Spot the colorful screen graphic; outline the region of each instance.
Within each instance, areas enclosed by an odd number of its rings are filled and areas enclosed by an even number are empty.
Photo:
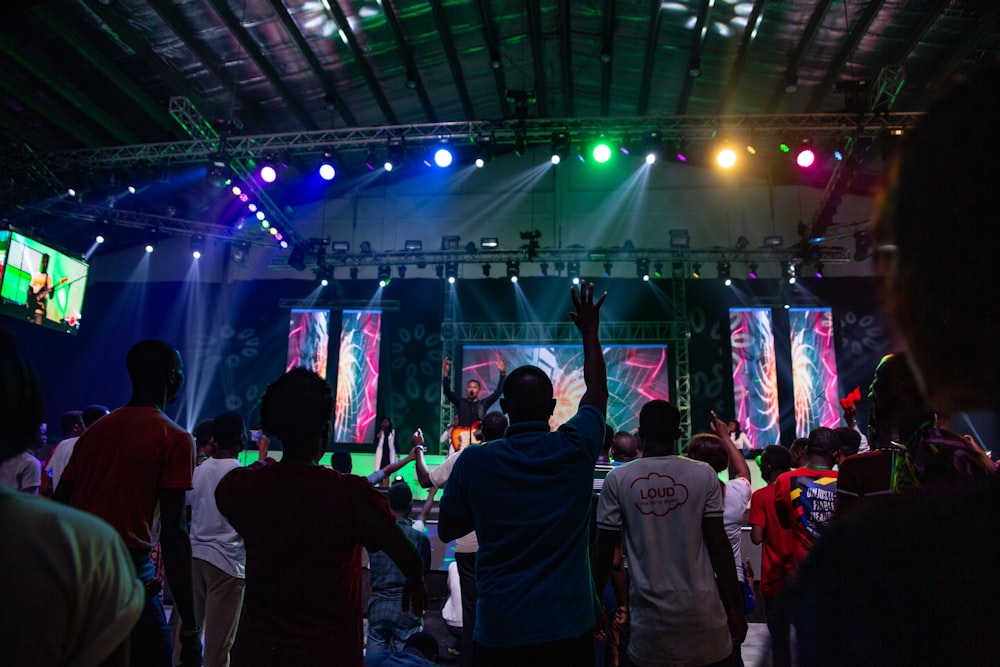
[[[60,331],[76,333],[80,325],[88,272],[87,264],[19,233],[6,231],[0,233],[0,258],[2,274],[0,281],[0,313]]]
[[[381,324],[381,310],[345,310],[343,314],[336,391],[336,404],[334,430],[335,442],[349,442],[358,443],[370,441],[373,437],[379,372],[379,359]]]
[[[583,375],[583,352],[579,345],[568,346],[464,346],[461,385],[473,379],[480,380],[484,395],[496,390],[499,374],[495,365],[499,354],[504,356],[508,373],[521,365],[535,365],[545,371],[552,380],[557,404],[550,424],[553,429],[564,423],[577,412],[580,400],[586,388]],[[603,347],[608,371],[609,398],[607,420],[617,430],[635,431],[638,425],[638,413],[643,404],[652,399],[669,400],[671,391],[668,373],[667,350],[666,345],[644,345],[618,346]],[[500,409],[497,403],[492,409]]]
[[[780,442],[780,426],[775,347],[770,309],[758,308],[730,309],[730,320],[735,417],[756,450]]]
[[[292,309],[290,315],[286,371],[299,366],[309,368],[325,379],[327,374],[330,310]]]
[[[793,308],[789,311],[796,432],[797,437],[806,437],[811,429],[820,426],[835,427],[840,423],[838,396],[838,382],[833,333],[833,318],[831,309]]]

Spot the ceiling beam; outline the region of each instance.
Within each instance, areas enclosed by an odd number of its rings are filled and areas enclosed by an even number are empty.
[[[775,113],[783,96],[787,94],[785,90],[786,81],[798,76],[798,71],[803,61],[805,54],[815,39],[822,24],[823,20],[831,5],[833,0],[820,0],[813,12],[796,46],[789,59],[789,63],[782,80],[778,81],[764,113]]]
[[[238,101],[247,120],[253,119],[258,127],[262,128],[263,124],[255,112],[256,104],[245,97],[238,88],[236,80],[220,66],[216,62],[216,56],[207,49],[193,34],[173,4],[162,0],[146,0],[149,5],[166,25],[180,38],[186,48],[197,58],[201,65],[217,79],[224,89],[228,90],[234,99]],[[184,95],[193,101],[200,99],[199,95]]]
[[[826,75],[811,99],[806,108],[807,113],[815,112],[821,106],[822,102],[840,75],[842,69],[862,38],[868,33],[869,28],[883,6],[886,0],[871,0],[833,60],[828,66]]]
[[[95,123],[110,136],[123,143],[135,143],[140,140],[134,133],[122,127],[120,123],[103,110],[103,106],[85,94],[76,86],[54,74],[26,53],[6,35],[0,35],[0,49],[33,77],[76,109],[81,115],[85,116]]]
[[[100,146],[107,143],[106,139],[102,139],[78,122],[40,98],[36,91],[28,88],[8,73],[7,68],[0,68],[0,89],[11,95],[62,132],[85,146],[92,147]]]
[[[365,54],[352,30],[345,14],[337,1],[323,3],[339,30],[343,35],[348,47],[362,74],[377,104],[388,122],[394,125],[400,122],[391,107],[383,91]]]
[[[397,51],[406,71],[406,79],[408,88],[412,85],[416,92],[428,122],[437,122],[437,118],[410,47],[403,29],[397,12],[391,0],[382,0],[381,4],[384,16],[396,43]]]
[[[69,45],[101,75],[118,88],[152,119],[170,134],[178,138],[183,136],[183,131],[177,125],[164,106],[156,102],[139,86],[135,83],[110,59],[106,57],[89,41],[80,39],[79,33],[67,26],[58,13],[49,7],[43,6],[33,9],[35,17],[44,24],[45,28],[53,32]]]
[[[443,45],[452,75],[466,119],[471,120],[475,119],[475,115],[458,54],[442,0],[431,0],[430,4],[437,31]]]
[[[573,3],[569,0],[558,0],[557,10],[558,14],[558,30],[560,57],[560,64],[563,75],[562,77],[564,102],[562,115],[566,117],[575,116],[574,89],[572,59],[572,35],[571,24]]]
[[[246,28],[242,24],[224,0],[208,0],[214,10],[240,44],[243,49],[268,80],[271,85],[283,100],[288,109],[306,129],[317,130],[318,126],[306,109],[301,104],[297,97],[283,81],[282,76],[265,56]]]
[[[639,91],[636,114],[642,116],[647,114],[653,74],[661,24],[662,9],[660,0],[650,0],[650,15],[648,26],[642,76]]]
[[[528,0],[526,9],[529,31],[529,38],[533,58],[534,82],[533,90],[535,91],[537,116],[544,117],[548,116],[547,107],[546,80],[544,62],[544,52],[542,39],[541,16],[541,5],[540,0]]]
[[[489,51],[489,65],[494,73],[494,78],[497,90],[497,95],[500,111],[500,118],[509,118],[508,107],[506,100],[506,85],[499,42],[489,0],[479,0],[478,5],[485,42]]]
[[[749,16],[747,24],[743,32],[741,43],[732,66],[720,100],[718,114],[726,114],[731,106],[737,85],[743,72],[749,47],[757,28],[758,22],[767,4],[767,0],[756,0]]]
[[[922,18],[909,33],[904,41],[894,52],[890,57],[886,65],[890,66],[902,64],[916,47],[950,3],[950,0],[936,0],[933,5],[921,11]]]
[[[991,34],[1000,21],[1000,3],[996,3],[987,15],[976,21],[976,28],[964,39],[957,45],[950,48],[948,57],[943,60],[931,75],[924,90],[924,98],[930,96],[937,88],[951,77],[961,66],[970,53],[985,39]]]
[[[344,100],[336,91],[337,86],[331,75],[322,65],[282,1],[278,0],[268,0],[268,4],[280,21],[303,57],[306,61],[314,75],[323,85],[326,97],[333,105],[347,126],[354,126],[359,123]]]
[[[612,78],[613,50],[613,36],[616,22],[615,17],[615,11],[616,5],[615,0],[604,0],[604,4],[602,16],[602,44],[600,57],[601,70],[600,116],[608,116],[610,112],[610,94]]]
[[[11,143],[15,144],[20,143],[25,143],[33,149],[37,151],[47,151],[53,148],[51,140],[45,137],[36,130],[2,109],[0,109],[0,125],[11,137]]]
[[[697,17],[696,24],[692,32],[692,39],[689,62],[685,65],[686,69],[677,104],[676,115],[684,115],[687,111],[687,106],[692,92],[696,77],[691,76],[690,69],[693,63],[698,62],[703,69],[704,65],[700,62],[701,52],[704,41],[704,36],[707,36],[709,19],[714,0],[702,0]]]

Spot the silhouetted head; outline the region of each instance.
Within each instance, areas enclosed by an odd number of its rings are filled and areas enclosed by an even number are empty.
[[[346,450],[337,450],[332,453],[330,465],[335,470],[343,474],[351,474],[353,468],[352,456],[350,452]]]
[[[309,461],[314,462],[318,460],[330,438],[332,427],[330,422],[334,409],[334,400],[331,387],[325,380],[314,372],[302,367],[297,367],[286,373],[268,386],[261,401],[261,428],[270,436],[277,438],[283,445],[282,460]]]
[[[82,418],[85,428],[89,428],[94,423],[104,416],[109,414],[109,410],[106,406],[95,404],[84,409],[82,413]]]
[[[387,432],[393,430],[393,423],[389,417],[386,416],[382,418],[380,425],[380,430]]]
[[[1000,402],[1000,318],[985,289],[995,281],[994,267],[1000,251],[1000,238],[997,234],[995,162],[1000,146],[995,120],[1000,116],[1000,64],[995,60],[961,81],[931,105],[905,143],[889,170],[876,221],[876,268],[884,278],[889,309],[920,372],[918,381],[932,405],[947,414],[960,410],[995,409]]]
[[[632,433],[625,431],[620,431],[614,435],[611,451],[611,458],[616,462],[624,463],[634,460],[638,455],[638,440]]]
[[[721,472],[727,469],[729,460],[725,445],[719,437],[712,433],[700,433],[693,436],[688,445],[686,454],[689,458],[707,463],[717,472]]]
[[[135,344],[129,351],[126,360],[127,371],[133,386],[133,394],[138,393],[145,395],[158,397],[161,393],[165,393],[165,402],[169,404],[174,401],[184,380],[184,369],[180,354],[173,345],[163,340],[147,339]]]
[[[490,411],[482,419],[481,427],[482,439],[484,442],[503,438],[508,424],[508,419],[503,413],[496,411]]]
[[[666,400],[653,400],[646,403],[640,410],[638,436],[643,456],[661,456],[676,454],[676,441],[680,436],[680,414],[678,408]]]
[[[395,513],[402,515],[409,515],[412,509],[412,504],[413,498],[411,489],[405,481],[397,481],[390,486],[386,493],[387,499],[391,510]]]
[[[876,368],[868,394],[870,401],[868,435],[874,449],[890,447],[893,441],[905,443],[922,423],[934,419],[934,410],[926,404],[913,371],[907,352],[897,352],[883,357]]]
[[[64,413],[60,419],[60,427],[64,438],[68,438],[78,436],[84,431],[84,425],[82,412],[74,410]]]
[[[762,477],[770,483],[779,475],[791,469],[792,465],[791,456],[789,450],[779,445],[769,445],[759,456],[759,466]]]
[[[501,408],[508,416],[511,423],[534,421],[547,422],[554,411],[556,402],[553,396],[553,387],[550,379],[542,369],[531,365],[518,367],[506,378],[503,387],[503,396],[500,400]]]
[[[818,427],[811,430],[808,439],[808,443],[806,449],[809,459],[818,458],[828,460],[827,465],[832,465],[834,454],[838,447],[840,442],[839,438],[834,430],[826,427]]]
[[[3,426],[3,438],[0,438],[0,461],[6,460],[28,449],[35,440],[44,417],[41,389],[34,372],[22,350],[12,335],[0,329],[0,422]]]
[[[237,412],[229,411],[216,416],[212,423],[212,438],[215,444],[217,455],[222,454],[232,456],[243,449],[247,440],[246,425],[241,415]]]
[[[861,438],[861,434],[857,431],[848,427],[838,427],[835,431],[838,441],[835,455],[837,463],[848,457],[858,453],[860,448]]]
[[[808,438],[796,438],[789,448],[789,452],[791,460],[791,465],[792,469],[801,467],[805,465],[808,458],[807,450],[808,442]]]

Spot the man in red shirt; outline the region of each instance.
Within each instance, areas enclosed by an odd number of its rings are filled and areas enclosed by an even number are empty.
[[[147,600],[142,616],[130,635],[131,664],[170,667],[172,655],[169,634],[149,552],[160,541],[166,574],[181,622],[181,658],[183,666],[201,664],[200,632],[194,614],[191,571],[191,550],[186,521],[185,492],[192,487],[194,464],[194,444],[190,435],[163,413],[164,406],[174,401],[185,378],[181,356],[171,344],[158,340],[144,340],[131,347],[125,362],[133,388],[130,403],[97,421],[79,438],[53,498],[101,517],[117,529],[130,551],[140,579],[147,587]]]
[[[789,667],[791,663],[788,622],[783,618],[777,598],[787,577],[793,570],[792,558],[794,547],[793,532],[779,523],[775,501],[776,479],[790,468],[791,458],[788,449],[777,444],[766,447],[759,459],[759,465],[762,476],[768,484],[751,495],[748,523],[751,527],[751,539],[754,544],[763,544],[761,566],[762,573],[759,592],[762,598],[772,641],[772,659],[774,667]]]
[[[361,609],[361,549],[384,551],[403,573],[402,607],[420,616],[426,607],[427,594],[423,581],[424,566],[413,545],[400,529],[385,498],[364,477],[345,475],[317,463],[331,437],[334,402],[331,386],[313,371],[296,367],[268,386],[261,403],[261,428],[283,444],[281,462],[234,469],[220,481],[215,493],[218,508],[241,536],[246,546],[246,585],[244,606],[231,656],[233,664],[246,667],[295,665],[361,667],[364,663]]]

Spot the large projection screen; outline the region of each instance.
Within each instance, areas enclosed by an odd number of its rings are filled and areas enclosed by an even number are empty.
[[[576,413],[585,388],[583,373],[583,353],[581,345],[514,345],[492,346],[466,345],[463,349],[463,363],[461,385],[473,379],[480,380],[484,396],[496,389],[498,374],[495,364],[499,354],[504,356],[508,373],[521,365],[534,365],[546,372],[552,380],[557,404],[550,425],[553,429],[564,423]],[[666,344],[648,345],[604,345],[603,350],[608,371],[609,398],[607,420],[614,429],[634,432],[638,425],[638,413],[644,403],[654,399],[670,400],[671,391]],[[500,409],[497,403],[492,409]]]

